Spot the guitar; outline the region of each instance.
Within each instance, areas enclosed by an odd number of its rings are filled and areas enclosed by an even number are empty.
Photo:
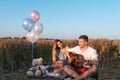
[[[72,60],[70,65],[75,68],[82,68],[83,67],[83,63],[86,62],[86,61],[82,55],[76,54],[72,52],[69,53],[69,54]]]

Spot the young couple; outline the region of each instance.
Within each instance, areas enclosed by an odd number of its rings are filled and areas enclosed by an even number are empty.
[[[59,66],[61,71],[62,68],[67,74],[73,78],[72,80],[81,80],[86,78],[93,74],[97,71],[98,59],[98,55],[96,51],[96,50],[89,46],[88,41],[89,40],[87,35],[81,35],[78,40],[78,45],[72,48],[65,47],[67,46],[60,40],[56,39],[54,42],[52,53],[52,57],[53,65],[51,66]],[[83,68],[81,69],[76,68],[70,65],[71,64],[73,60],[70,55],[69,53],[71,53],[71,52],[75,54],[82,55],[85,61],[84,62]],[[83,71],[81,70],[86,69],[82,74],[79,74],[79,71]],[[53,71],[56,73],[59,71]],[[86,64],[90,64],[88,65],[86,67]],[[80,63],[76,64],[79,65],[79,64]]]

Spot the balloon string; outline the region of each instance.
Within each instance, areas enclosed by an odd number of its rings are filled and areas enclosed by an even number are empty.
[[[34,43],[32,43],[32,61],[33,63],[34,55]]]
[[[34,55],[33,57],[34,53],[34,43],[32,43],[32,61],[33,63]],[[31,77],[34,78],[34,76]],[[33,66],[33,65],[32,64],[32,66]]]
[[[34,51],[35,45],[36,44],[32,43],[32,63],[34,59]],[[31,77],[34,78],[34,76]],[[33,65],[32,64],[32,66],[33,66]]]

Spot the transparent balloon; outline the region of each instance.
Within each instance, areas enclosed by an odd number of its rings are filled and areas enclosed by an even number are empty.
[[[40,15],[38,11],[37,10],[33,10],[30,14],[30,18],[34,23],[38,21],[40,17]]]
[[[26,34],[26,40],[27,40],[32,43],[35,43],[38,39],[39,41],[39,34],[33,31],[29,32]]]
[[[34,24],[32,20],[28,18],[25,18],[23,22],[23,28],[26,30],[30,32],[33,28],[34,26]]]
[[[38,33],[44,32],[43,31],[43,25],[40,23],[35,23],[35,25],[33,29],[33,31],[37,32]]]

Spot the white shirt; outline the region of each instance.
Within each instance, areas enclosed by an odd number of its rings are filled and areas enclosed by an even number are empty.
[[[98,60],[98,55],[96,51],[96,50],[91,47],[88,46],[87,50],[83,52],[81,51],[80,46],[77,46],[72,48],[66,49],[70,52],[73,52],[77,54],[84,55],[82,56],[86,59],[84,60]]]

